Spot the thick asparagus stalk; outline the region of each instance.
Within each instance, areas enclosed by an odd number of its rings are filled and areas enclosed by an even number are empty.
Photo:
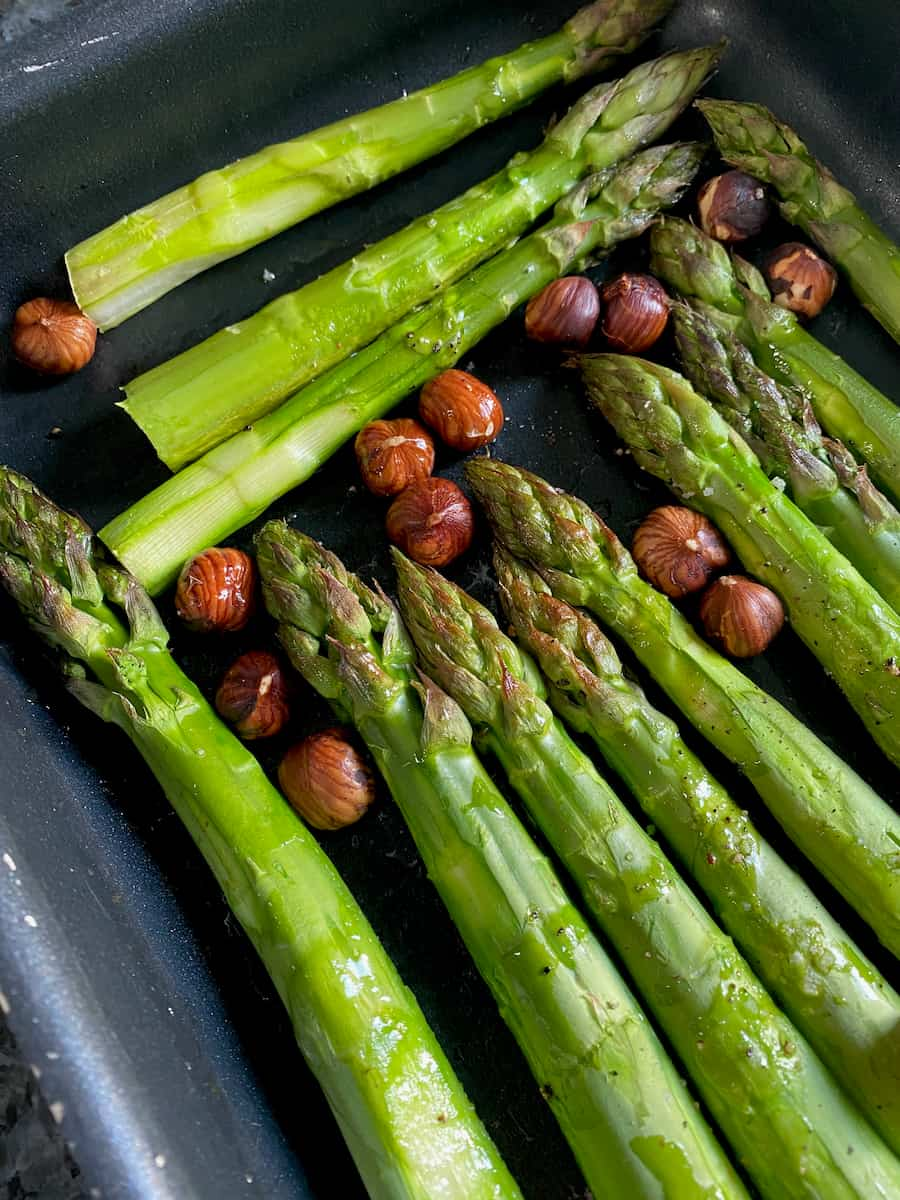
[[[558,206],[552,223],[506,250],[384,334],[370,346],[309,384],[281,407],[179,473],[115,519],[100,532],[103,540],[152,593],[167,585],[190,555],[218,542],[266,510],[273,501],[308,478],[346,440],[368,421],[380,416],[433,375],[454,363],[514,308],[583,257],[643,231],[661,208],[675,202],[692,180],[703,151],[697,143],[647,149],[623,163],[581,183]]]
[[[714,317],[715,311],[698,304],[676,303],[672,308],[677,345],[685,374],[698,391],[714,403],[718,411],[744,438],[756,454],[765,473],[786,483],[793,501],[896,611],[900,613],[900,513],[869,479],[865,467],[860,467],[843,444],[824,437],[805,396],[795,389],[778,383],[758,368],[746,347]]]
[[[443,286],[465,274],[521,234],[588,171],[606,168],[658,138],[679,114],[719,61],[721,46],[668,55],[638,67],[617,82],[595,88],[580,99],[533,153],[517,156],[501,172],[293,293],[285,294],[245,320],[232,325],[127,384],[124,408],[148,436],[163,461],[174,470],[255,421],[295,390],[364,345]]]
[[[690,1077],[762,1195],[767,1198],[862,1196],[900,1184],[900,1164],[828,1075],[797,1029],[778,1009],[756,977],[640,824],[632,817],[555,718],[532,683],[537,669],[499,629],[490,612],[440,575],[416,566],[395,552],[402,611],[424,665],[474,721],[530,813],[575,879],[592,914],[618,951],[648,1006],[676,1049]],[[837,1157],[832,1150],[849,1135],[855,1154]]]
[[[773,186],[781,199],[781,215],[804,230],[844,272],[859,300],[896,340],[900,343],[900,249],[863,211],[856,200],[810,152],[794,131],[761,105],[709,99],[700,101],[697,106],[711,126],[720,153],[728,162]]]
[[[595,355],[580,358],[582,378],[590,398],[630,448],[637,465],[665,481],[678,496],[712,518],[731,543],[746,569],[776,591],[783,601],[794,629],[839,685],[879,745],[900,766],[900,614],[896,613],[765,474],[752,451],[680,374],[644,360],[617,355]]]
[[[671,6],[672,0],[599,0],[578,11],[559,31],[390,103],[272,146],[213,171],[125,216],[67,251],[66,262],[76,302],[103,329],[113,328],[189,278],[269,238],[283,230],[442,151],[484,125],[518,109],[552,84],[579,78],[634,50]]]
[[[413,650],[395,608],[348,573],[338,559],[308,537],[279,522],[269,522],[256,540],[266,603],[294,665],[359,730],[375,758],[412,833],[431,877],[517,1040],[574,1151],[594,1194],[665,1198],[741,1197],[745,1194],[633,997],[585,922],[568,899],[550,865],[488,777],[471,747],[471,730],[460,708],[427,677],[416,683]]]
[[[895,1153],[900,1152],[900,1039],[900,996],[826,911],[811,890],[756,830],[751,820],[684,742],[675,724],[648,702],[640,687],[626,678],[613,646],[590,617],[555,597],[537,572],[498,547],[495,560],[503,606],[521,645],[533,654],[549,684],[549,702],[570,726],[593,739],[609,765],[616,771],[708,897],[725,929],[733,936],[761,980]]]
[[[146,761],[216,876],[229,904],[263,960],[291,1016],[298,1043],[325,1092],[371,1197],[381,1200],[433,1200],[437,1195],[486,1200],[521,1197],[421,1012],[340,876],[309,832],[269,782],[254,758],[218,719],[191,680],[181,672],[167,650],[167,634],[147,594],[133,578],[99,560],[86,525],[58,509],[27,480],[4,467],[0,472],[0,581],[41,637],[66,651],[71,690],[92,711],[123,729]],[[353,995],[346,985],[349,977],[361,983]]]
[[[640,578],[631,556],[612,531],[583,501],[557,490],[529,472],[493,460],[477,458],[468,465],[468,478],[500,542],[513,554],[533,564],[558,598],[590,609],[629,645],[640,661],[699,731],[743,772],[796,845],[846,898],[895,954],[900,955],[900,818],[867,784],[788,711],[706,643],[668,599]]]
[[[867,463],[873,479],[900,503],[900,409],[841,359],[810,335],[790,312],[771,302],[763,279],[736,255],[733,261],[724,247],[685,221],[668,217],[656,225],[651,234],[652,271],[685,297],[693,297],[714,307],[752,353],[758,366],[780,383],[796,386],[806,395],[822,428],[833,438],[847,445]]]

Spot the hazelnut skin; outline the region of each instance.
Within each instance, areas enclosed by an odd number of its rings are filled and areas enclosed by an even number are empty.
[[[446,565],[468,549],[473,536],[474,518],[470,502],[458,486],[449,480],[433,476],[409,487],[394,500],[387,513],[386,526],[388,538],[410,558],[422,565],[437,567]]]
[[[279,785],[293,808],[315,829],[334,830],[356,823],[370,807],[375,795],[374,779],[366,763],[341,729],[335,728],[311,734],[289,750],[280,763],[278,770]]]
[[[450,369],[442,372],[426,383],[420,393],[419,416],[449,446],[461,452],[470,452],[496,439],[502,429],[504,418],[503,409],[496,395],[488,386],[471,374],[457,369]]]
[[[716,528],[705,516],[686,507],[670,505],[656,508],[642,521],[633,538],[632,554],[642,574],[658,590],[675,599],[700,590],[707,585],[712,575],[726,565],[730,559],[729,549]]]
[[[263,651],[251,651],[240,656],[227,671],[216,693],[215,706],[218,713],[245,741],[274,736],[282,729],[289,715],[286,697],[287,685],[280,663],[274,655]]]
[[[15,315],[11,338],[11,347],[16,360],[40,374],[59,375],[74,373],[87,364],[94,354],[98,327],[73,302],[47,298],[36,298],[21,305]]]
[[[699,613],[707,637],[718,644],[730,655],[737,658],[752,657],[763,652],[782,628],[784,621],[784,610],[779,597],[770,589],[743,576],[727,575],[715,581],[704,594],[701,601]]]
[[[242,551],[232,548],[212,547],[188,560],[180,573],[176,588],[175,605],[178,615],[193,632],[233,632],[243,628],[253,612],[255,594],[256,569],[252,559]]]
[[[669,316],[669,298],[664,288],[653,276],[634,273],[624,273],[606,283],[602,290],[604,311],[601,329],[610,346],[624,353],[640,353],[650,348],[664,332]]]
[[[553,281],[529,301],[525,315],[525,329],[528,337],[539,342],[584,348],[590,340],[600,314],[600,302],[597,287],[584,276],[567,276]]]
[[[781,245],[767,256],[764,272],[775,303],[803,317],[810,318],[817,316],[829,302],[837,286],[837,274],[832,266],[812,249],[801,243],[792,242]]]
[[[357,461],[363,481],[368,490],[379,496],[395,495],[411,484],[430,475],[434,465],[434,444],[427,431],[415,420],[408,418],[399,418],[394,420],[376,420],[364,426],[357,435],[354,445]]]
[[[757,179],[739,170],[730,170],[707,181],[700,189],[697,200],[698,215],[701,227],[708,236],[725,243],[739,242],[760,233],[769,218],[770,208],[764,185]]]

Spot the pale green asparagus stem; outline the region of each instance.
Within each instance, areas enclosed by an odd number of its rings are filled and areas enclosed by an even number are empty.
[[[225,329],[127,384],[124,408],[149,437],[162,460],[175,470],[261,417],[298,388],[366,344],[413,308],[506,246],[590,171],[606,168],[658,138],[682,110],[718,62],[721,46],[671,54],[636,68],[619,81],[592,90],[579,100],[531,154],[517,156],[498,174],[294,292],[280,297],[252,316]]]
[[[554,83],[577,79],[634,50],[671,7],[672,0],[598,0],[577,12],[558,32],[392,102],[262,150],[205,175],[127,215],[70,249],[65,257],[74,294],[81,308],[103,329],[112,328],[194,275],[271,237],[281,231],[444,150],[482,126],[518,109]]]
[[[457,360],[522,302],[581,260],[645,229],[661,208],[674,203],[691,182],[703,152],[698,144],[651,147],[612,169],[583,181],[558,205],[552,222],[499,255],[380,337],[372,345],[320,377],[258,423],[208,453],[114,519],[101,532],[102,539],[152,593],[167,585],[191,555],[219,542],[260,514],[276,499],[308,478],[336,449],[368,421],[383,415],[398,401]]]
[[[684,742],[675,724],[650,704],[639,686],[625,676],[614,647],[588,615],[553,597],[539,573],[498,547],[494,556],[503,606],[521,644],[535,656],[548,682],[550,704],[574,729],[591,737],[707,896],[724,928],[733,936],[761,980],[896,1154],[900,1151],[900,996],[826,911],[813,892],[762,837],[751,820]]]
[[[68,653],[71,690],[88,708],[124,730],[148,764],[215,875],[230,906],[259,953],[289,1013],[300,1048],[323,1089],[373,1200],[474,1200],[521,1200],[520,1193],[475,1113],[418,1006],[328,857],[268,780],[253,756],[225,727],[167,651],[167,634],[150,600],[138,583],[119,569],[102,565],[86,525],[59,509],[24,478],[5,468],[0,469],[0,581],[40,636]]]
[[[852,194],[837,182],[829,170],[815,159],[794,131],[761,105],[709,99],[699,101],[697,105],[711,127],[720,153],[728,162],[773,186],[781,199],[781,215],[804,230],[845,274],[859,299],[896,341],[900,342],[900,249],[863,211]]]
[[[865,782],[787,710],[705,642],[669,600],[640,578],[634,561],[609,527],[582,501],[556,489],[529,472],[493,460],[477,459],[468,464],[467,475],[502,545],[537,568],[557,597],[593,610],[608,627],[625,640],[641,662],[698,730],[743,772],[799,849],[812,861],[896,955],[900,956],[900,818]]]

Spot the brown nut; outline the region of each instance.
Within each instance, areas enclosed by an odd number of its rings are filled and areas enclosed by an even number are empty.
[[[669,298],[664,288],[653,276],[634,273],[624,273],[606,283],[602,290],[602,298],[605,308],[601,327],[606,340],[616,349],[626,353],[639,353],[648,349],[658,340],[665,328],[669,315]]]
[[[672,598],[679,598],[704,588],[712,575],[726,565],[730,558],[729,549],[716,528],[706,517],[688,508],[679,506],[661,506],[652,511],[637,528],[632,545],[632,554],[642,574],[656,588]]]
[[[778,247],[767,256],[764,268],[764,274],[771,290],[774,302],[799,315],[809,318],[817,316],[831,299],[837,284],[837,274],[829,263],[808,246],[794,241]]]
[[[503,409],[496,395],[488,386],[471,374],[457,369],[447,369],[427,382],[420,393],[419,414],[422,420],[433,429],[446,445],[463,452],[472,451],[496,439],[502,429],[504,418]]]
[[[438,477],[431,477],[409,487],[394,500],[387,513],[386,522],[387,535],[408,557],[421,564],[436,567],[444,566],[468,549],[473,536],[474,518],[470,502],[458,486],[450,480]]]
[[[599,316],[600,308],[599,295],[594,283],[582,276],[569,276],[554,280],[528,302],[525,315],[526,335],[534,341],[584,348],[591,338]]]
[[[379,496],[395,495],[411,484],[430,475],[434,465],[434,445],[427,431],[415,420],[408,418],[399,418],[394,420],[376,420],[364,426],[357,435],[354,445],[358,465],[364,482],[369,491]]]
[[[701,227],[706,234],[722,242],[731,243],[742,241],[759,233],[769,218],[770,208],[764,185],[757,179],[739,170],[731,170],[707,181],[698,192],[697,205]]]
[[[234,728],[242,739],[251,740],[273,736],[281,730],[288,719],[287,684],[278,659],[272,654],[262,651],[252,651],[239,656],[225,674],[215,696],[215,707],[220,716]]]
[[[375,795],[374,780],[368,766],[342,729],[336,728],[312,734],[291,748],[283,758],[278,769],[279,785],[292,806],[314,829],[335,830],[359,821],[371,804]]]
[[[256,570],[252,559],[242,551],[232,548],[213,547],[204,551],[188,561],[182,569],[176,586],[175,606],[179,616],[193,632],[234,632],[244,627],[253,611],[256,576]]]
[[[16,359],[24,365],[41,374],[59,375],[72,373],[82,368],[93,356],[96,343],[97,327],[73,302],[47,298],[36,298],[21,305],[16,312],[11,337],[11,348]]]
[[[779,597],[770,589],[743,576],[727,575],[715,581],[702,597],[699,614],[708,638],[720,644],[727,653],[736,658],[752,657],[764,651],[782,628],[784,621],[784,610]]]

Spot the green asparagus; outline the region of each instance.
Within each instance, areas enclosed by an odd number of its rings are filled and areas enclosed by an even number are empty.
[[[718,411],[754,450],[766,474],[787,484],[792,500],[876,589],[895,611],[900,613],[900,513],[874,485],[843,444],[823,436],[805,396],[796,389],[779,384],[756,366],[750,352],[731,332],[718,326],[713,315],[698,305],[675,303],[672,310],[676,340],[683,370],[696,389],[714,403]]]
[[[175,470],[262,416],[295,390],[364,345],[414,307],[506,246],[591,170],[606,168],[658,138],[678,115],[717,64],[721,46],[671,54],[636,68],[619,81],[590,90],[549,132],[542,145],[530,154],[517,156],[500,173],[292,293],[285,294],[245,320],[232,325],[127,384],[123,407],[147,435],[163,461]]]
[[[412,833],[430,875],[530,1065],[596,1196],[709,1199],[746,1196],[630,992],[581,916],[569,902],[553,870],[484,771],[471,746],[471,728],[457,705],[426,677],[416,680],[413,650],[395,608],[348,573],[339,560],[313,540],[279,522],[269,522],[256,540],[267,608],[279,623],[280,638],[297,670],[347,719],[353,721],[373,754]]]
[[[569,725],[592,739],[708,897],[725,929],[735,938],[757,975],[895,1153],[900,1152],[900,996],[828,913],[810,889],[754,828],[752,821],[685,743],[674,723],[649,703],[639,686],[626,678],[613,646],[590,617],[553,596],[539,574],[498,547],[495,559],[502,603],[520,644],[536,658],[549,686],[549,702]]]
[[[668,599],[640,578],[634,561],[612,531],[584,502],[557,490],[529,472],[493,460],[477,458],[468,465],[468,478],[500,542],[513,554],[533,564],[558,598],[590,609],[629,645],[640,661],[699,731],[743,772],[798,847],[872,927],[887,947],[900,957],[900,818],[866,783],[788,711],[706,643]]]
[[[720,154],[731,164],[773,186],[781,200],[780,211],[787,220],[803,229],[845,274],[858,298],[896,341],[900,342],[900,249],[862,209],[853,194],[837,182],[829,170],[815,159],[794,131],[761,105],[709,99],[699,101],[697,105],[712,129]]]
[[[582,182],[558,206],[552,223],[508,249],[376,340],[373,344],[307,386],[274,412],[164,483],[101,530],[101,538],[151,592],[157,592],[175,577],[183,562],[193,554],[222,540],[260,514],[277,498],[309,477],[345,440],[441,370],[453,364],[510,311],[583,257],[643,231],[661,207],[674,203],[691,181],[702,156],[702,146],[688,144],[647,149],[618,166]]]
[[[556,33],[397,100],[265,149],[213,171],[129,214],[68,250],[66,262],[76,302],[103,329],[113,328],[192,276],[249,248],[341,200],[373,186],[451,146],[485,124],[511,113],[557,82],[575,80],[634,50],[671,7],[672,0],[599,0],[580,10]]]
[[[534,684],[536,668],[499,629],[490,613],[454,584],[395,553],[402,612],[426,670],[456,699],[476,726],[536,822],[574,878],[592,915],[617,949],[640,992],[679,1055],[692,1080],[761,1194],[769,1200],[886,1195],[900,1187],[900,1163],[846,1098],[791,1022],[781,1013],[725,935],[671,866],[659,846],[629,813],[556,720]],[[834,1154],[836,1146],[852,1147],[853,1153]]]
[[[519,1191],[467,1099],[425,1019],[343,881],[317,843],[270,783],[252,755],[225,727],[167,651],[167,634],[149,597],[133,578],[99,558],[89,529],[79,519],[60,510],[24,478],[4,467],[0,472],[0,581],[40,636],[63,651],[71,691],[94,713],[123,729],[148,764],[212,870],[229,903],[262,958],[291,1017],[298,1043],[327,1097],[371,1197],[381,1200],[432,1200],[439,1195],[466,1200],[521,1200]]]
[[[737,257],[732,260],[724,247],[685,221],[668,217],[656,225],[651,234],[651,270],[685,297],[692,297],[714,307],[718,319],[733,330],[751,351],[758,366],[780,383],[796,386],[806,395],[822,428],[833,438],[847,445],[867,463],[873,479],[900,504],[900,408],[802,328],[793,313],[771,302],[762,276]]]
[[[900,766],[900,614],[896,613],[778,487],[766,477],[751,449],[679,373],[638,358],[618,355],[585,355],[579,361],[588,396],[630,448],[636,464],[666,482],[680,498],[709,516],[726,536],[747,571],[778,592],[794,630],[833,677],[887,756]]]

